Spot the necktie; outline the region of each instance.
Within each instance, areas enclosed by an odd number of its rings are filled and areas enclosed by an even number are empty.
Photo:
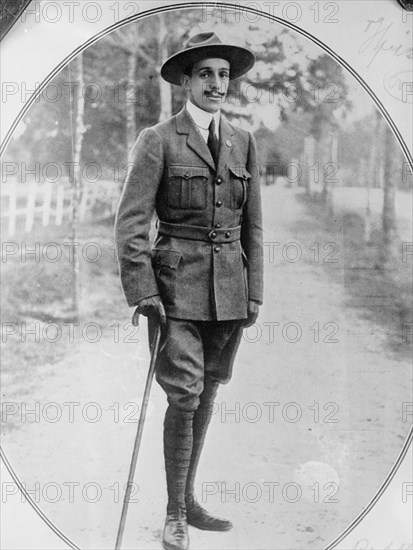
[[[216,166],[217,166],[218,162],[219,152],[219,141],[217,137],[216,138],[215,127],[215,120],[213,117],[209,126],[209,132],[207,144],[209,148],[214,161]]]

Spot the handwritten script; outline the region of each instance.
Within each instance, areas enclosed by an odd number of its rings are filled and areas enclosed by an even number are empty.
[[[393,24],[392,22],[386,25],[382,16],[376,20],[369,20],[364,32],[368,36],[361,45],[358,51],[360,53],[368,52],[369,56],[368,68],[372,64],[382,52],[392,52],[393,56],[399,57],[404,56],[408,59],[413,59],[413,48],[404,46],[403,44],[393,44],[389,39],[389,32]]]

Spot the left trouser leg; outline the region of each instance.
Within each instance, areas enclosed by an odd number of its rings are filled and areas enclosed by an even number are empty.
[[[190,465],[187,478],[185,499],[186,503],[187,519],[189,524],[203,530],[222,531],[226,531],[232,528],[232,524],[230,521],[212,516],[199,504],[195,497],[194,490],[194,485],[195,477],[200,457],[208,427],[212,416],[214,399],[216,395],[219,383],[217,381],[206,378],[204,386],[204,390],[200,397],[200,404],[194,415],[193,424],[193,445]]]
[[[227,359],[228,348],[234,345],[234,354],[239,341],[239,324],[227,322],[209,322],[203,324],[204,356],[204,388],[200,398],[200,404],[194,415],[193,428],[193,446],[186,487],[186,502],[188,523],[202,530],[227,531],[233,526],[230,521],[212,516],[197,502],[194,492],[195,476],[207,431],[213,412],[213,406],[219,384],[219,379],[227,378],[228,374],[224,373],[223,365]]]

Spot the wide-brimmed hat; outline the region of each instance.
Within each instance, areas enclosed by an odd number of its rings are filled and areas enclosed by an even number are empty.
[[[255,63],[255,56],[249,49],[242,47],[223,43],[214,32],[204,32],[193,36],[187,40],[183,49],[167,59],[161,69],[161,75],[166,81],[176,85],[180,85],[182,76],[187,68],[194,63],[202,59],[211,58],[219,58],[226,59],[230,64],[230,78],[234,79],[248,72]]]

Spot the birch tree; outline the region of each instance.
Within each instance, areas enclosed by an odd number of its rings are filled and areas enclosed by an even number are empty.
[[[170,117],[172,113],[172,100],[171,85],[159,76],[160,91],[160,102],[161,106],[159,120],[164,120]],[[165,20],[161,15],[158,19],[159,30],[158,67],[159,74],[160,76],[160,69],[161,65],[169,56],[167,35],[168,37],[168,31],[165,22]]]
[[[72,146],[73,168],[70,179],[72,194],[71,199],[72,207],[71,226],[72,230],[73,256],[73,275],[72,306],[76,317],[78,318],[80,314],[80,273],[78,248],[76,245],[78,238],[79,206],[83,186],[81,161],[83,136],[85,131],[84,120],[84,86],[83,63],[83,55],[81,52],[71,63],[69,67],[69,76],[74,89],[75,115],[72,108],[73,103],[71,100]]]

